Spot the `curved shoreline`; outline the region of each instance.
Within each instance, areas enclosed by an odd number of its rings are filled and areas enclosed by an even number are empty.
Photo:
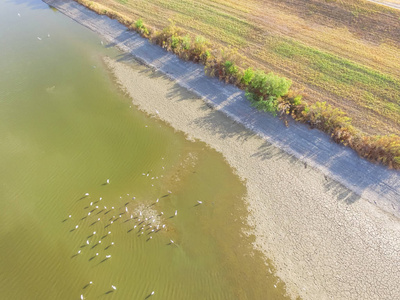
[[[259,112],[249,104],[244,95],[243,91],[233,86],[222,83],[215,78],[211,78],[205,75],[203,66],[181,60],[174,55],[165,51],[134,32],[127,30],[125,26],[103,15],[98,15],[72,0],[43,0],[74,20],[102,36],[111,44],[116,46],[125,52],[132,54],[135,58],[165,74],[183,87],[195,93],[205,101],[231,118],[253,131],[272,144],[301,160],[342,184],[354,192],[391,214],[400,217],[400,171],[389,170],[385,167],[373,164],[361,158],[352,150],[332,142],[326,134],[316,130],[311,130],[305,125],[290,121],[289,129],[277,118],[265,113]]]
[[[176,99],[168,94],[173,94],[180,89],[164,78],[157,79],[157,83],[120,63],[108,61],[119,83],[133,96],[139,94],[134,101],[142,110],[152,113],[157,109],[160,117],[177,129],[204,141],[222,153],[242,178],[247,179],[248,203],[251,214],[250,223],[254,225],[257,245],[278,266],[278,274],[287,284],[289,291],[306,299],[371,299],[375,298],[390,299],[400,294],[397,278],[400,273],[400,259],[397,254],[400,250],[399,220],[376,208],[375,204],[394,215],[399,216],[400,182],[400,173],[364,161],[348,149],[332,143],[322,132],[308,130],[305,126],[292,123],[288,129],[277,119],[259,112],[252,108],[244,98],[243,92],[234,87],[226,85],[213,78],[206,77],[201,66],[181,61],[174,56],[149,43],[114,20],[98,15],[70,0],[43,0],[78,22],[99,33],[110,42],[165,74],[198,95],[217,110],[206,109],[203,100],[189,98]],[[335,182],[324,177],[319,171],[343,184],[362,197],[356,195]],[[304,161],[305,165],[273,147],[269,143]],[[304,166],[314,166],[318,171]],[[226,115],[238,123],[233,123]],[[252,130],[247,130],[241,124]],[[132,83],[136,83],[133,90]]]

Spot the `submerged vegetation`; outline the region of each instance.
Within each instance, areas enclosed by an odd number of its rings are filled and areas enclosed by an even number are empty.
[[[107,9],[103,6],[87,0],[75,0],[100,14],[104,14],[118,21],[166,50],[172,52],[181,58],[192,62],[204,64],[206,74],[216,77],[220,80],[234,85],[246,91],[246,96],[255,108],[278,115],[288,124],[288,117],[329,134],[333,140],[337,143],[349,146],[361,156],[373,162],[381,163],[391,168],[400,169],[400,137],[396,135],[370,135],[366,134],[352,125],[352,119],[343,111],[324,102],[317,101],[311,104],[304,100],[304,95],[291,89],[292,81],[271,72],[266,73],[264,70],[254,69],[245,63],[246,59],[231,48],[215,48],[203,36],[193,36],[177,26],[172,22],[166,27],[159,31],[145,25],[141,18],[135,22],[119,13]],[[383,80],[388,79],[383,75],[365,69],[344,60],[338,62],[339,65],[353,67],[358,70],[357,72],[366,76],[374,76]],[[283,45],[276,45],[276,53],[285,53],[285,55],[294,55],[299,52],[292,47],[287,51],[282,50]],[[353,82],[352,78],[342,78],[343,81]],[[370,84],[369,79],[365,79],[365,84]],[[314,64],[322,63],[317,60]],[[332,62],[336,59],[333,55]]]

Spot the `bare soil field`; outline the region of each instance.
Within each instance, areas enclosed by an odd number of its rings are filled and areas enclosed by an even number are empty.
[[[284,0],[280,1],[264,0],[235,1],[209,0],[150,0],[146,1],[134,0],[93,0],[107,9],[116,11],[135,21],[141,18],[148,25],[160,30],[173,21],[177,26],[194,35],[202,35],[216,45],[227,46],[237,49],[239,54],[244,55],[243,64],[274,72],[292,80],[296,89],[304,93],[308,102],[324,101],[342,109],[353,119],[353,124],[368,134],[400,134],[400,11],[370,2],[358,0],[310,0]]]

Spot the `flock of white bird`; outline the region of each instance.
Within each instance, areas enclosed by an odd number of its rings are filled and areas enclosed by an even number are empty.
[[[124,214],[127,216],[123,222],[126,223],[133,223],[133,227],[126,232],[129,233],[136,229],[138,238],[146,233],[147,239],[146,241],[150,241],[155,233],[167,229],[166,224],[161,224],[164,216],[164,211],[157,214],[156,210],[149,208],[160,201],[159,197],[153,204],[146,206],[134,200],[137,199],[127,194],[128,197],[132,199],[116,210],[114,206],[98,205],[104,199],[101,197],[96,201],[91,201],[85,209],[92,209],[83,217],[77,219],[84,224],[76,224],[73,229],[69,230],[72,232],[81,228],[89,227],[100,223],[104,229],[108,228],[118,221],[123,219]],[[108,237],[111,237],[112,232],[108,229],[101,238],[97,231],[91,232],[84,243],[72,258],[73,258],[81,254],[86,246],[93,245],[88,251],[89,251],[102,244],[102,240]],[[106,254],[101,262],[105,262],[111,258],[111,254]],[[92,200],[89,193],[86,193],[81,199],[88,199]],[[100,255],[98,251],[88,260],[91,261]],[[111,242],[103,249],[106,250],[115,245],[115,243]],[[111,285],[111,290],[106,293],[110,293],[118,289],[115,285]],[[108,219],[107,214],[113,212],[117,212],[117,214]],[[174,214],[168,218],[176,217],[179,211],[175,210]],[[71,213],[66,220],[73,219]],[[175,242],[171,239],[169,244],[175,244]],[[84,293],[82,294],[80,299],[85,299]],[[106,184],[110,184],[110,180],[106,179]],[[202,201],[197,201],[197,205],[202,204]],[[147,297],[154,295],[154,290]],[[167,192],[170,194],[173,192],[169,191]],[[89,285],[93,284],[92,280]],[[96,237],[100,237],[97,241]]]

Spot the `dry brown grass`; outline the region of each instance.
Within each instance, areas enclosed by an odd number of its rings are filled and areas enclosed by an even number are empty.
[[[361,0],[284,0],[280,1],[266,0],[235,1],[209,0],[93,0],[111,10],[119,12],[131,20],[143,19],[146,24],[159,30],[168,25],[171,18],[177,25],[193,35],[202,35],[214,44],[234,47],[246,58],[243,63],[277,73],[292,80],[296,88],[305,90],[309,102],[324,101],[345,111],[353,120],[354,125],[366,132],[375,134],[400,133],[400,34],[400,12]],[[349,62],[354,67],[347,69]]]
[[[201,36],[195,37],[173,23],[161,30],[156,30],[150,27],[140,18],[135,21],[120,13],[103,5],[86,0],[76,0],[100,14],[104,14],[115,19],[160,46],[184,59],[204,64],[206,73],[246,90],[246,96],[258,109],[274,113],[278,112],[287,123],[286,116],[290,116],[298,121],[306,123],[312,128],[317,128],[329,134],[335,142],[350,146],[368,160],[386,165],[390,168],[400,169],[400,137],[395,135],[370,135],[353,126],[351,118],[341,109],[321,101],[316,101],[311,105],[302,99],[304,95],[289,90],[292,82],[284,78],[271,73],[267,74],[262,70],[254,71],[251,67],[246,69],[246,57],[239,55],[235,49],[223,47],[218,50]],[[394,78],[372,69],[330,53],[322,51],[286,37],[269,37],[270,48],[280,59],[288,58],[295,62],[294,67],[304,61],[314,70],[320,71],[318,78],[312,81],[313,86],[322,88],[326,85],[340,88],[337,94],[354,96],[354,89],[361,89],[379,94],[381,89],[385,98],[397,103],[396,93],[400,90],[400,83]],[[386,115],[398,121],[396,106],[391,106],[391,113]],[[376,114],[380,114],[381,102],[374,104],[371,108]],[[369,32],[369,38],[374,37]],[[309,75],[304,73],[304,78]]]

